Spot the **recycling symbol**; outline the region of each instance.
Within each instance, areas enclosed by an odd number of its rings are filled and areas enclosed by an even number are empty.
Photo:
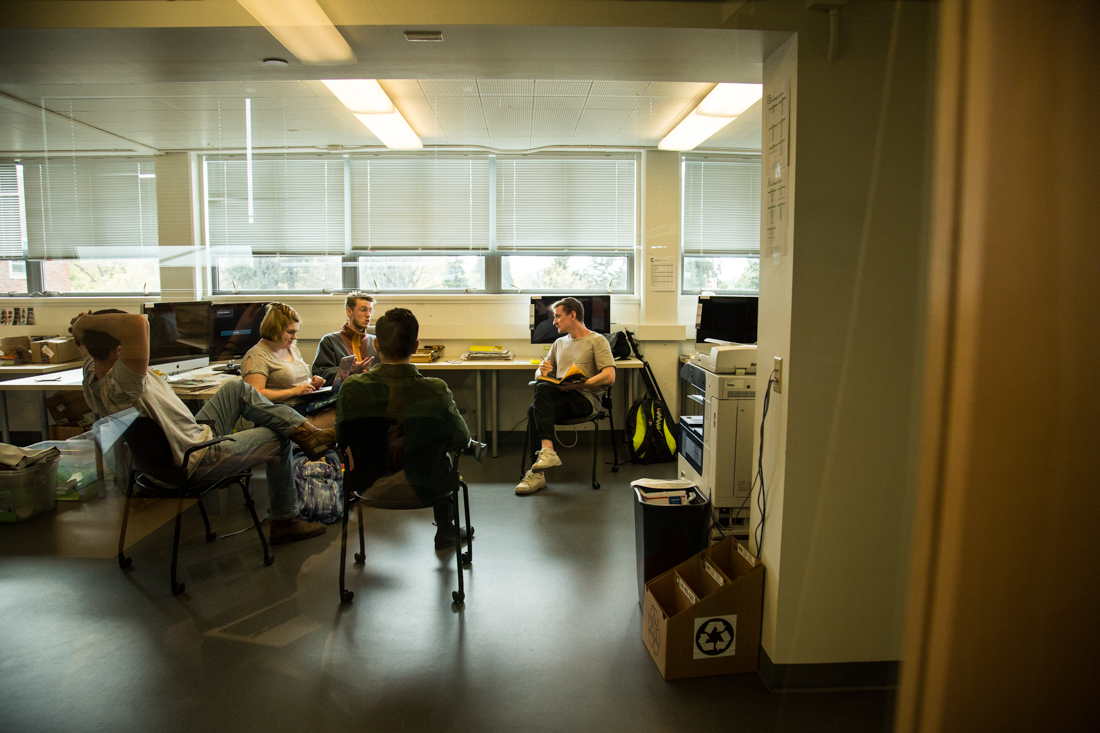
[[[698,628],[696,635],[695,644],[699,651],[708,656],[717,656],[727,652],[734,639],[734,629],[729,622],[721,618],[713,618],[702,623]]]

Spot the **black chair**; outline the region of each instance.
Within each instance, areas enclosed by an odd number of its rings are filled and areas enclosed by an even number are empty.
[[[462,451],[446,451],[435,437],[441,435],[440,422],[432,418],[413,417],[403,420],[399,428],[396,420],[381,418],[361,418],[341,424],[341,435],[353,436],[338,446],[347,465],[343,486],[343,508],[339,578],[341,603],[353,601],[354,592],[347,589],[345,581],[348,521],[351,505],[357,505],[360,551],[353,556],[357,564],[366,563],[363,506],[393,510],[429,508],[442,500],[449,501],[454,522],[458,590],[451,593],[456,604],[465,602],[463,566],[472,563],[472,543],[468,488],[458,472],[458,458],[465,453],[481,463],[485,455],[486,445],[472,440]],[[459,496],[460,492],[468,538],[466,552],[461,551],[460,540]],[[343,452],[349,448],[353,457],[349,461]]]
[[[177,498],[177,503],[170,574],[172,594],[178,596],[184,592],[186,584],[177,582],[177,567],[184,499],[196,499],[205,525],[207,542],[213,542],[218,536],[212,531],[202,497],[231,483],[237,483],[241,488],[264,552],[264,564],[269,567],[274,561],[249,491],[251,471],[244,471],[224,478],[211,481],[189,478],[186,471],[175,464],[168,442],[160,425],[148,417],[137,417],[121,435],[121,440],[127,450],[132,471],[125,484],[125,504],[118,548],[118,561],[121,569],[131,567],[132,559],[124,554],[124,543],[132,498]],[[191,446],[184,452],[183,465],[187,465],[188,460],[195,451],[223,442],[235,440],[230,436],[223,436]]]
[[[611,438],[614,460],[611,471],[617,473],[620,465],[618,460],[613,417],[612,397],[610,385],[601,396],[601,408],[588,416],[564,421],[556,424],[555,427],[564,426],[575,426],[591,422],[594,428],[592,458],[592,487],[594,491],[600,489],[601,485],[597,478],[598,472],[599,424],[601,420],[608,420],[611,433]],[[533,426],[528,425],[527,429],[528,433],[524,449],[521,453],[521,476],[526,475],[529,449],[533,441]],[[537,385],[538,381],[532,381],[530,385]]]

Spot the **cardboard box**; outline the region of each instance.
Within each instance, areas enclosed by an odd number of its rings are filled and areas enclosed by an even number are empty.
[[[642,638],[665,680],[757,671],[758,666],[765,567],[756,563],[751,554],[731,536],[713,547],[692,557],[646,583]]]
[[[49,427],[50,441],[66,441],[72,438],[78,437],[86,432],[86,427],[72,427],[54,424]]]
[[[30,349],[30,338],[27,336],[16,336],[0,338],[0,350],[17,358],[21,359],[25,362],[31,361],[32,357]]]
[[[57,425],[72,427],[81,426],[90,423],[91,409],[84,399],[83,392],[67,390],[57,392],[46,399],[47,410],[50,416]],[[84,432],[85,428],[80,431]]]
[[[72,337],[60,337],[30,342],[30,349],[32,361],[36,363],[63,363],[81,359],[81,353],[73,341]]]

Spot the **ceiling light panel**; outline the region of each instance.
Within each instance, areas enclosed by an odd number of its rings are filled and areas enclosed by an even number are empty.
[[[237,0],[250,13],[303,64],[325,66],[353,64],[357,61],[356,55],[315,0]]]

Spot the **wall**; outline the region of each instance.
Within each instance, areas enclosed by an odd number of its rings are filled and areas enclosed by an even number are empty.
[[[765,95],[785,76],[791,77],[796,110],[792,172],[795,178],[793,229],[787,254],[776,264],[766,256],[761,267],[760,363],[784,357],[784,393],[773,394],[765,432],[765,483],[768,493],[768,514],[762,553],[768,572],[762,646],[776,664],[883,661],[901,659],[918,410],[925,239],[926,163],[929,141],[930,50],[935,6],[929,3],[850,3],[841,10],[840,53],[833,65],[826,60],[827,24],[824,15],[798,15],[798,37],[765,61]]]

